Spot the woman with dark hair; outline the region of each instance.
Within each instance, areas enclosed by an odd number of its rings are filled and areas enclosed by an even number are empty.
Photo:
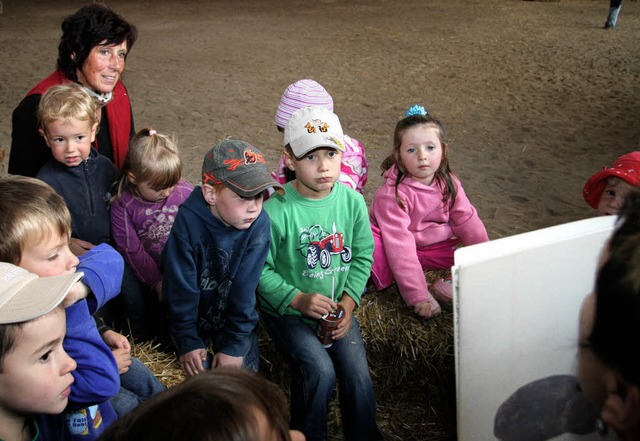
[[[52,86],[68,82],[77,82],[102,104],[100,124],[94,145],[100,153],[112,160],[118,168],[122,165],[129,141],[135,133],[131,106],[127,90],[121,81],[127,56],[137,38],[136,28],[106,6],[93,3],[83,7],[73,14],[65,18],[61,26],[63,31],[58,50],[57,69],[28,92],[25,97],[13,112],[12,127],[12,141],[8,169],[9,174],[32,176],[52,157],[43,137],[39,134],[36,113],[42,94]]]

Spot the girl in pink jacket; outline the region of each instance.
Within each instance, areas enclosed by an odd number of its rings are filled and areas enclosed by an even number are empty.
[[[450,269],[453,264],[454,250],[461,245],[469,245],[488,241],[488,236],[484,225],[466,195],[459,180],[450,170],[447,155],[448,149],[442,124],[421,106],[412,106],[395,127],[393,152],[383,163],[385,182],[375,193],[370,212],[371,223],[375,244],[372,278],[378,291],[387,287],[395,281],[405,303],[421,317],[432,318],[441,312],[441,306],[432,294],[436,295],[441,302],[451,302],[451,280],[440,280],[429,288],[424,275],[424,270]]]

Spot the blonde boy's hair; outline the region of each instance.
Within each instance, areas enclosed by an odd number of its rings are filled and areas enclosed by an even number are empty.
[[[28,242],[41,241],[49,237],[56,232],[62,237],[70,237],[71,229],[71,218],[70,213],[63,198],[59,195],[47,184],[37,179],[18,175],[8,175],[0,178],[0,261],[19,265],[24,248]]]
[[[83,121],[88,121],[92,128],[98,121],[97,111],[99,107],[96,102],[82,86],[76,83],[64,83],[64,84],[53,86],[46,91],[42,96],[38,108],[37,115],[39,126],[42,130],[46,130],[46,126],[56,121],[70,122],[70,120]]]

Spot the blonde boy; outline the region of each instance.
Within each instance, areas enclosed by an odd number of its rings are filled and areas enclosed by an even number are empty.
[[[67,83],[49,88],[43,95],[38,108],[39,131],[50,148],[53,156],[35,176],[47,183],[59,194],[63,197],[70,211],[72,220],[72,238],[71,247],[74,254],[78,255],[98,244],[111,242],[110,217],[108,202],[111,197],[111,187],[116,178],[117,170],[111,161],[92,147],[99,121],[96,102],[81,85],[73,83]]]
[[[64,351],[62,344],[65,333],[65,314],[60,304],[82,276],[82,272],[54,277],[42,278],[12,264],[0,262],[0,440],[68,440],[70,436],[61,413],[66,407],[74,379],[72,375],[77,363]]]

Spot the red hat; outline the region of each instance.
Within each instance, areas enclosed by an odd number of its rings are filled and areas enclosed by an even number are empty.
[[[590,177],[587,181],[583,189],[583,197],[588,204],[596,210],[600,199],[600,197],[606,185],[606,180],[610,177],[616,177],[626,182],[633,187],[638,187],[640,184],[640,151],[635,151],[619,157],[612,167],[605,167],[601,170]]]

